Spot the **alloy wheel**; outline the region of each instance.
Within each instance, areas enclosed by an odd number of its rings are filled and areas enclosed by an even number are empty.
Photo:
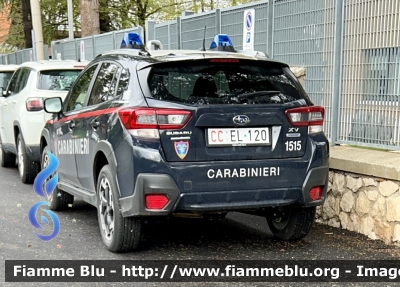
[[[44,169],[49,165],[50,159],[47,153],[44,156],[43,161],[43,165],[42,169]],[[52,202],[53,198],[53,195],[54,191],[49,194],[45,193],[47,194],[47,200],[50,202]],[[45,188],[47,183],[51,178],[52,177],[47,177],[43,185],[44,189],[45,190],[46,190]]]
[[[107,240],[112,240],[114,232],[114,207],[113,196],[109,180],[105,177],[103,177],[100,182],[99,195],[100,202],[99,205],[99,214],[101,229],[104,235]]]

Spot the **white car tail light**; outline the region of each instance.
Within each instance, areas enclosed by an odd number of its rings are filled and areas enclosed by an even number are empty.
[[[321,132],[323,131],[324,112],[324,108],[320,106],[310,106],[308,107],[302,107],[290,109],[286,110],[285,114],[292,126],[299,127],[308,127],[308,132],[309,134]]]
[[[33,98],[28,98],[26,101],[26,107],[27,111],[39,111],[43,110],[44,107],[43,100],[42,98],[35,98],[31,97]]]
[[[180,129],[185,126],[191,117],[191,112],[186,110],[155,108],[129,108],[127,109],[123,109],[119,111],[119,116],[124,127],[133,135],[137,137],[154,138],[159,138],[159,130],[170,129]]]

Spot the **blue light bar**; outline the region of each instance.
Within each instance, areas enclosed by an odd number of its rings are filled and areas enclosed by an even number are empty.
[[[129,48],[144,49],[144,45],[138,33],[128,32],[130,33],[125,33],[122,41],[121,44],[120,48]]]
[[[233,45],[231,40],[227,34],[219,34],[215,36],[210,46],[210,50],[225,50],[234,51]]]

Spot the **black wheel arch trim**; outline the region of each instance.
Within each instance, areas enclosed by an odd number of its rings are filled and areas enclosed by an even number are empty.
[[[22,138],[24,138],[22,132],[21,126],[18,121],[15,120],[13,123],[13,130],[14,142],[16,146],[17,144],[17,139],[18,135],[14,133],[14,129],[16,125],[17,126],[19,130],[21,135],[22,135]]]
[[[45,127],[42,131],[40,141],[40,153],[42,153],[44,148],[44,147],[43,143],[42,138],[44,138],[47,144],[48,147],[50,140],[50,133]]]
[[[95,162],[97,158],[97,155],[100,151],[104,154],[111,169],[113,174],[115,175],[117,174],[117,162],[113,149],[112,145],[107,141],[102,141],[98,142],[94,151],[93,165],[93,180],[98,176],[96,175],[95,174]],[[119,195],[121,194],[120,191],[117,175],[115,178],[118,190]],[[94,183],[95,188],[96,188],[96,184]]]

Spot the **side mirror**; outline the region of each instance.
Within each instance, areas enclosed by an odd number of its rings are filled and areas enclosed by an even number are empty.
[[[56,98],[51,98],[45,99],[44,104],[44,110],[48,113],[59,113],[61,112],[63,107],[62,103],[62,99],[58,97],[54,97]]]

